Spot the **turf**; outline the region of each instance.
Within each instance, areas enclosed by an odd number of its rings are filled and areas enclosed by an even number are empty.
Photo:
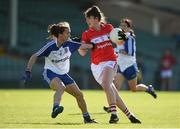
[[[70,95],[66,93],[63,96],[61,104],[63,105],[65,109],[63,113],[59,115],[55,120],[50,117],[52,107],[52,103],[53,91],[49,90],[0,90],[0,128],[180,128],[180,92],[158,92],[158,98],[154,99],[149,95],[145,93],[135,93],[124,91],[119,92],[119,93],[129,108],[142,122],[142,124],[131,124],[124,114],[118,109],[120,120],[118,124],[109,124],[108,122],[110,114],[104,112],[102,108],[106,103],[105,96],[104,92],[96,90],[92,91],[83,91],[86,102],[87,100],[88,109],[92,117],[96,119],[100,124],[83,124],[83,121],[81,113],[76,103],[76,100]]]

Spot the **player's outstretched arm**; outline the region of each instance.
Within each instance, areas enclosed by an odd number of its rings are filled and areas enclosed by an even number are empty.
[[[24,82],[25,84],[26,82],[31,80],[31,74],[32,68],[38,57],[37,58],[36,54],[33,54],[30,58],[27,65],[25,72],[22,78],[22,79]]]
[[[81,45],[80,48],[81,49],[92,49],[93,47],[93,45],[91,44],[85,44],[85,43]]]
[[[30,58],[27,65],[26,71],[30,71],[31,73],[32,69],[32,68],[36,61],[38,57],[37,58],[36,54],[33,54]]]
[[[90,44],[83,43],[78,50],[78,51],[81,56],[85,56],[88,50],[88,49],[92,49],[94,47],[92,46],[94,45]]]

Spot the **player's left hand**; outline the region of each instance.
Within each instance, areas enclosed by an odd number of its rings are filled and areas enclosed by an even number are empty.
[[[31,72],[29,71],[25,71],[24,75],[22,77],[23,82],[26,83],[30,81],[31,79]]]

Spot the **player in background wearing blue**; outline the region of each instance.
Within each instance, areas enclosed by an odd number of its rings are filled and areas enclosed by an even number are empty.
[[[118,63],[118,69],[117,73],[115,77],[114,83],[117,89],[120,90],[122,84],[125,79],[128,81],[128,85],[131,91],[135,92],[138,91],[143,91],[148,93],[154,97],[155,98],[157,98],[157,96],[153,87],[152,86],[152,85],[147,86],[144,84],[137,84],[137,76],[138,70],[136,60],[136,46],[135,35],[132,29],[132,21],[129,19],[122,19],[120,24],[120,28],[125,32],[127,39],[123,45],[117,45],[115,49],[115,50],[118,55],[117,61]],[[104,105],[104,109],[106,112],[110,112],[110,111],[109,107],[105,107]]]
[[[31,74],[32,68],[34,64],[39,57],[45,57],[45,62],[43,76],[45,80],[49,85],[51,89],[55,91],[54,97],[53,100],[53,108],[51,116],[52,118],[56,118],[59,113],[63,112],[63,106],[60,106],[61,99],[64,92],[65,91],[75,97],[77,101],[77,103],[82,112],[84,120],[84,123],[96,123],[90,116],[87,110],[86,102],[85,101],[82,93],[75,82],[68,74],[70,67],[70,56],[78,49],[90,49],[93,47],[92,44],[82,44],[78,42],[74,41],[70,39],[70,27],[68,22],[59,22],[61,23],[51,25],[48,27],[48,31],[50,34],[50,38],[53,39],[49,42],[37,52],[31,56],[27,65],[27,66],[23,79],[25,82],[30,80],[31,78]]]

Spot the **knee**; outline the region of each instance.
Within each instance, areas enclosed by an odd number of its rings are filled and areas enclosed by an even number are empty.
[[[107,82],[102,82],[101,86],[102,86],[105,91],[109,89],[110,87]]]
[[[60,85],[59,85],[54,89],[56,92],[60,92],[58,93],[64,92],[65,88],[64,86]]]

